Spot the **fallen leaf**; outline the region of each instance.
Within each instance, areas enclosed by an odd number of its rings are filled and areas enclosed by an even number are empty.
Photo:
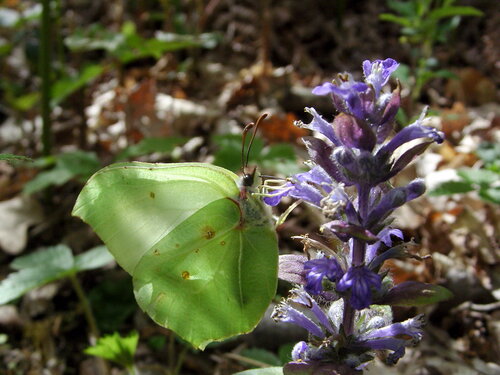
[[[0,202],[0,247],[9,254],[14,255],[19,254],[25,247],[28,239],[27,232],[28,228],[32,225],[40,223],[43,219],[42,209],[36,200],[28,196],[21,195],[6,201]]]

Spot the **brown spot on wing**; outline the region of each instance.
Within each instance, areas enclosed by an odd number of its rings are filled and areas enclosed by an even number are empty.
[[[160,251],[158,249],[154,249],[153,254],[156,255],[160,255]]]
[[[188,279],[190,278],[190,275],[188,271],[183,271],[181,275],[183,279],[187,280]]]
[[[225,241],[221,241],[220,244],[222,246],[223,246],[227,243]]]
[[[202,228],[202,237],[208,240],[214,238],[216,233],[214,228],[208,225],[207,225]]]
[[[155,197],[155,193],[154,192],[150,192],[149,194],[150,198],[154,199]]]

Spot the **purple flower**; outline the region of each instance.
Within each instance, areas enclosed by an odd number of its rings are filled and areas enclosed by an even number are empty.
[[[365,224],[369,228],[385,220],[389,214],[393,212],[396,208],[401,206],[407,202],[417,198],[425,192],[425,182],[421,179],[415,179],[405,187],[400,187],[390,190],[384,195],[380,201],[372,210],[369,214]]]
[[[336,259],[328,258],[321,258],[308,261],[304,263],[304,268],[306,283],[305,289],[308,293],[315,294],[320,294],[323,290],[322,282],[324,277],[333,282],[337,282],[343,275],[343,271],[340,265]]]
[[[357,310],[361,310],[371,305],[372,295],[371,288],[380,289],[381,287],[381,277],[364,266],[352,266],[342,278],[337,285],[337,290],[340,292],[344,292],[350,289],[350,296],[349,300],[352,307]]]
[[[325,335],[320,326],[302,312],[292,306],[289,303],[285,302],[276,306],[271,316],[275,321],[295,324],[307,330],[311,334],[315,336],[324,339]]]
[[[359,346],[365,347],[376,350],[390,350],[394,352],[390,355],[389,355],[386,361],[389,364],[395,364],[405,353],[405,346],[414,346],[421,340],[423,332],[422,328],[424,324],[423,315],[419,315],[415,317],[399,323],[395,323],[384,327],[371,330],[360,335],[357,339]]]
[[[302,288],[297,288],[290,291],[291,296],[283,302],[276,306],[272,314],[272,318],[277,321],[292,323],[306,329],[311,334],[320,338],[325,338],[327,333],[331,334],[335,333],[327,315],[314,299]]]
[[[391,236],[391,234],[400,239],[404,238],[403,234],[401,230],[389,227],[386,227],[380,231],[377,236],[380,240],[372,244],[367,245],[365,259],[366,264],[370,263],[376,256],[382,244],[388,247],[392,247],[393,243]]]
[[[305,124],[299,121],[296,124],[301,127],[315,131],[323,135],[336,146],[340,146],[342,144],[337,138],[334,132],[333,126],[321,117],[314,108],[305,108],[305,111],[312,115],[313,117],[312,121],[308,124]]]
[[[341,171],[341,165],[334,159],[333,154],[334,148],[321,139],[313,137],[304,137],[303,141],[307,148],[310,157],[314,163],[322,168],[328,175],[333,180],[348,186],[355,184]],[[343,149],[343,147],[337,147],[337,149]]]
[[[388,142],[379,149],[375,155],[378,160],[378,163],[387,165],[386,172],[379,182],[383,182],[394,176],[404,168],[417,156],[424,152],[431,143],[441,143],[445,140],[443,133],[431,127],[423,126],[422,123],[427,110],[424,110],[418,120],[414,123],[406,127],[398,133]],[[421,142],[414,142],[419,139]]]
[[[331,324],[327,315],[314,299],[305,291],[301,288],[297,288],[291,291],[291,297],[289,300],[290,302],[301,306],[302,309],[310,310],[312,314],[314,320],[320,324],[324,329],[331,334],[335,333],[334,329]]]
[[[331,191],[333,182],[329,176],[319,167],[315,167],[309,171],[295,175],[289,178],[286,184],[276,187],[270,185],[266,185],[267,191],[273,191],[269,193],[264,198],[264,202],[271,206],[277,205],[282,198],[286,196],[290,196],[297,199],[302,199],[307,202],[320,208],[321,201],[324,197],[324,192],[328,193]]]
[[[365,82],[372,85],[375,91],[377,98],[382,88],[387,83],[389,79],[391,74],[398,68],[399,64],[394,60],[390,58],[388,58],[384,60],[376,60],[372,62],[366,59],[363,63],[363,70],[365,78]]]
[[[331,94],[335,108],[347,117],[337,117],[334,122],[335,135],[327,125],[327,122],[321,119],[321,129],[327,129],[327,131],[319,129],[318,115],[309,111],[315,118],[313,122],[316,126],[309,125],[310,129],[318,130],[330,140],[333,144],[338,146],[339,142],[348,147],[355,147],[371,151],[375,145],[384,141],[392,129],[392,123],[400,105],[400,93],[399,86],[390,94],[381,94],[381,89],[388,81],[391,75],[397,68],[399,64],[393,59],[365,61],[363,65],[365,82],[355,82],[350,74],[343,74],[338,76],[333,83],[328,82],[314,88],[312,94],[321,95]]]
[[[366,118],[366,109],[367,103],[364,103],[361,94],[367,91],[368,87],[365,83],[354,81],[350,74],[339,75],[339,76],[335,83],[325,83],[313,89],[312,93],[316,95],[324,95],[331,94],[334,104],[339,112],[349,113],[361,119]]]
[[[293,361],[305,361],[307,358],[307,353],[309,349],[309,347],[306,342],[302,341],[300,341],[293,347],[291,355]]]

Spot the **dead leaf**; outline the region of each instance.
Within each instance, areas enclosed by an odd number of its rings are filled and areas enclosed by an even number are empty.
[[[43,219],[43,212],[41,207],[36,200],[28,196],[21,195],[6,201],[0,202],[0,247],[9,254],[14,255],[19,254],[25,247],[28,239],[27,232],[28,228],[32,225],[40,223]]]
[[[260,130],[264,138],[266,138],[269,143],[278,142],[295,142],[302,137],[307,135],[308,133],[307,129],[299,128],[293,124],[299,119],[292,113],[282,114],[276,114],[271,116],[260,124]]]

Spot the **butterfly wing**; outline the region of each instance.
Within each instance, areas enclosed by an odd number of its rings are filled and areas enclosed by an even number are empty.
[[[210,342],[250,331],[257,324],[275,293],[277,266],[277,245],[276,236],[265,211],[256,198],[239,199],[238,177],[225,169],[201,163],[160,164],[126,163],[111,166],[100,171],[89,180],[78,199],[73,213],[91,225],[108,247],[122,267],[133,276],[135,294],[138,304],[159,324],[169,328],[200,349]]]

